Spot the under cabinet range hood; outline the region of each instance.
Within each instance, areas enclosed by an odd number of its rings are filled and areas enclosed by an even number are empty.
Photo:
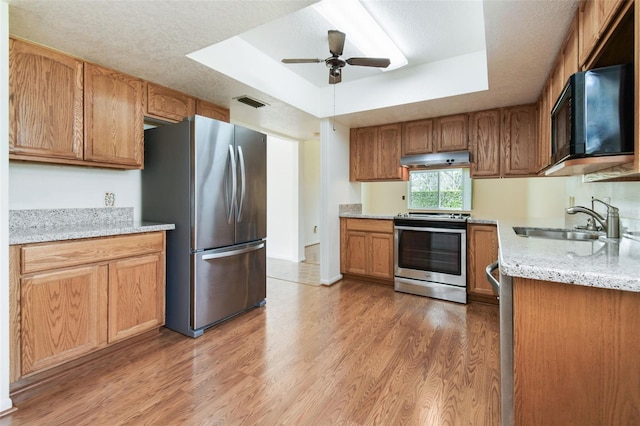
[[[470,165],[470,151],[461,151],[457,152],[435,153],[403,156],[400,161],[401,166],[408,167],[434,167],[438,166],[447,167],[453,166],[458,167],[465,167]]]

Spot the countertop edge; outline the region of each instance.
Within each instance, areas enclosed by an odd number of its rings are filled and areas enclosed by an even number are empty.
[[[9,245],[16,245],[47,242],[64,241],[69,240],[112,236],[141,233],[172,230],[176,228],[174,224],[153,223],[143,223],[136,224],[110,224],[103,227],[97,226],[93,229],[84,229],[74,230],[72,226],[61,228],[28,228],[24,230],[18,230],[9,233]]]

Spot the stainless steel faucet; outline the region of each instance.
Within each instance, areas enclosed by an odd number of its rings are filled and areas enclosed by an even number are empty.
[[[592,209],[581,206],[570,207],[565,210],[569,214],[584,213],[594,218],[602,227],[606,234],[607,238],[620,238],[619,209],[611,205],[593,197],[592,198]],[[606,219],[594,210],[593,209],[594,200],[603,204],[607,207],[607,215]]]

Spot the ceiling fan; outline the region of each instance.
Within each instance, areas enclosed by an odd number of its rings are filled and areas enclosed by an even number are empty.
[[[328,34],[329,50],[332,56],[325,59],[282,59],[282,62],[287,64],[308,63],[317,63],[324,62],[329,69],[329,84],[336,84],[341,82],[341,76],[342,68],[347,64],[355,66],[363,66],[385,68],[389,66],[390,62],[388,58],[355,57],[344,60],[339,57],[342,55],[346,36],[345,33],[335,30],[329,30]]]

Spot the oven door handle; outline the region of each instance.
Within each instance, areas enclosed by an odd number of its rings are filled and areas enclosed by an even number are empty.
[[[499,268],[499,260],[496,260],[496,261],[487,266],[485,270],[487,280],[498,294],[500,294],[500,285],[499,281],[494,278],[492,274],[493,271]]]
[[[461,229],[439,228],[422,227],[400,226],[395,226],[394,229],[397,230],[420,231],[436,232],[449,233],[457,233],[462,234],[466,232],[466,229]]]

